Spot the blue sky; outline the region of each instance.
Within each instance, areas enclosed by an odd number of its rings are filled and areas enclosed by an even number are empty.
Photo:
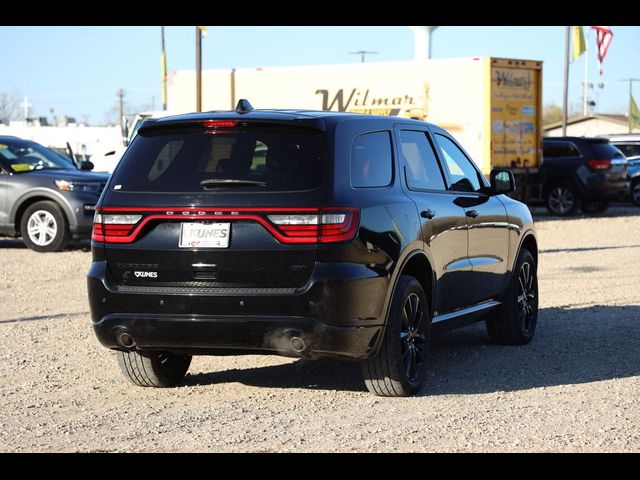
[[[160,107],[160,27],[18,27],[0,27],[0,49],[2,53],[3,73],[0,77],[0,93],[18,92],[29,97],[37,116],[45,116],[53,107],[57,116],[68,115],[80,119],[87,114],[92,125],[103,123],[116,101],[115,91],[119,88],[125,89],[128,101],[135,106],[150,106],[154,96],[156,109]],[[368,61],[409,60],[413,58],[413,31],[408,27],[223,27],[208,26],[209,35],[203,40],[203,68],[220,68],[341,63],[360,61],[348,52],[358,50],[378,51]],[[562,103],[564,27],[466,27],[440,27],[433,35],[432,58],[480,56],[484,55],[543,60],[543,103]],[[590,37],[589,81],[605,83],[604,89],[593,89],[598,95],[597,111],[605,113],[625,113],[628,107],[628,84],[618,80],[629,77],[640,78],[637,50],[640,45],[640,26],[612,26],[614,38],[604,63],[604,76],[597,73],[594,32]],[[193,69],[195,65],[194,27],[166,27],[167,69]],[[584,54],[570,69],[570,104],[580,105],[584,72]],[[640,101],[640,81],[634,87],[635,98]]]

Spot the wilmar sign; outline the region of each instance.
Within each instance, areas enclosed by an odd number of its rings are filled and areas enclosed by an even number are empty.
[[[491,160],[504,166],[529,167],[536,165],[537,143],[536,121],[537,109],[537,78],[532,70],[512,68],[493,68],[491,74]]]
[[[372,93],[370,89],[360,89],[356,88],[348,89],[341,88],[333,91],[326,89],[316,89],[315,94],[321,96],[321,110],[328,111],[333,110],[338,111],[378,115],[403,116],[415,115],[417,119],[426,117],[426,111],[418,112],[416,99],[412,95],[408,94],[394,96],[376,95]],[[422,103],[426,106],[426,101]]]

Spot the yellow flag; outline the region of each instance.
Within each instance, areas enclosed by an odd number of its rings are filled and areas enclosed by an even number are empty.
[[[577,60],[585,51],[586,47],[582,26],[573,26],[572,29],[573,56],[573,61]]]
[[[634,96],[631,96],[630,105],[630,120],[631,130],[633,130],[636,126],[640,125],[640,110],[637,105],[633,97]]]
[[[200,29],[202,36],[202,37],[206,37],[208,33],[207,28],[207,26],[199,26],[196,28]]]

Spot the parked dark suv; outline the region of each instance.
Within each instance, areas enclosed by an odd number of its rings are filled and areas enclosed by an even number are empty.
[[[543,139],[543,162],[541,171],[545,201],[548,210],[555,215],[570,215],[580,208],[585,213],[602,213],[608,208],[610,201],[624,199],[629,193],[629,182],[627,178],[627,166],[625,156],[605,138],[595,137],[548,137]]]
[[[97,207],[92,245],[93,259],[88,275],[88,290],[94,330],[102,345],[117,350],[122,373],[135,385],[165,387],[178,383],[186,373],[193,355],[274,354],[305,358],[332,357],[362,361],[366,387],[375,394],[389,396],[410,395],[420,388],[425,378],[428,342],[430,335],[486,318],[489,335],[497,343],[523,345],[533,339],[537,318],[537,240],[528,207],[501,194],[514,190],[513,176],[507,171],[494,172],[489,183],[459,145],[445,130],[423,122],[389,117],[295,110],[253,110],[243,101],[235,112],[210,112],[146,121],[116,168]]]
[[[71,160],[35,142],[9,136],[0,136],[0,234],[12,236],[21,235],[26,246],[38,252],[49,252],[63,249],[73,239],[87,239],[91,236],[95,206],[109,175],[79,170]]]

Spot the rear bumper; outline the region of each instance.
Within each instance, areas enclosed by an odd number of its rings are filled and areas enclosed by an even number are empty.
[[[89,271],[87,281],[94,330],[99,341],[108,348],[125,349],[118,341],[122,333],[129,333],[137,349],[178,351],[192,354],[269,353],[300,357],[330,356],[363,359],[372,355],[384,323],[384,303],[388,279],[361,266],[347,264],[331,270],[335,278],[326,278],[322,268],[315,268],[313,278],[304,289],[297,290],[273,289],[272,293],[264,289],[219,289],[213,292],[161,289],[118,289],[108,283],[106,261],[93,261]],[[300,338],[304,345],[302,349],[299,341],[290,341],[294,337]]]
[[[612,181],[601,176],[592,176],[587,179],[587,189],[585,195],[585,200],[616,200],[625,198],[629,193],[630,184],[628,180],[624,179]]]
[[[314,319],[302,317],[173,315],[158,315],[116,314],[106,316],[92,325],[97,336],[104,346],[114,349],[124,349],[118,340],[123,333],[127,333],[136,345],[129,348],[145,350],[164,350],[194,354],[257,353],[269,353],[295,357],[333,356],[338,357],[367,358],[373,340],[380,327],[338,327],[326,325]]]

